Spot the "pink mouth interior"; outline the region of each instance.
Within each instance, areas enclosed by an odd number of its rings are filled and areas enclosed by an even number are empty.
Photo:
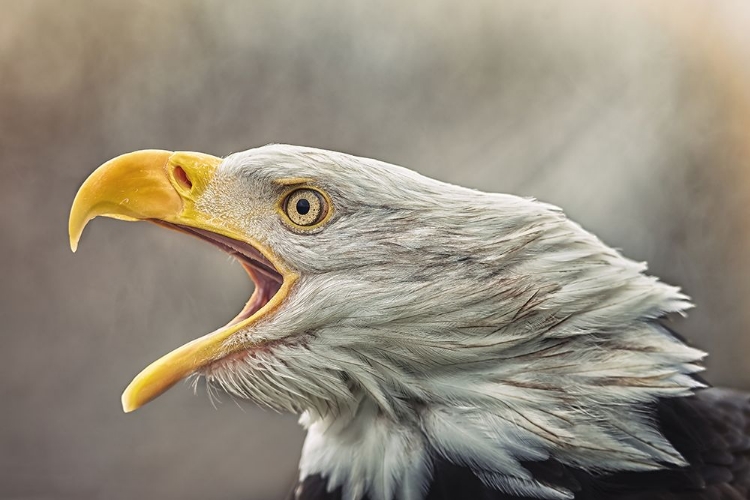
[[[280,288],[283,282],[283,277],[276,269],[272,263],[250,244],[208,231],[200,229],[170,223],[158,220],[151,220],[156,224],[192,235],[210,243],[239,260],[241,264],[255,285],[255,290],[250,298],[238,315],[229,322],[227,326],[236,324],[248,318],[267,304]]]

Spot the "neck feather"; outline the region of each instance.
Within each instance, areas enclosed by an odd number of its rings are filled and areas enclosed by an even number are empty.
[[[302,476],[318,473],[326,477],[330,488],[341,487],[346,500],[358,500],[366,493],[370,500],[422,499],[437,459],[470,468],[488,486],[511,494],[554,499],[571,497],[571,492],[538,482],[522,463],[549,459],[591,472],[644,471],[685,463],[656,426],[649,410],[659,399],[687,396],[700,385],[694,377],[705,354],[676,340],[657,320],[673,313],[683,314],[691,305],[681,291],[644,274],[646,266],[627,259],[548,205],[511,196],[484,194],[409,176],[401,183],[393,183],[386,208],[369,205],[367,222],[342,217],[335,227],[337,251],[324,260],[330,267],[302,277],[284,304],[289,310],[316,312],[309,315],[277,315],[263,324],[264,330],[295,339],[248,357],[206,376],[231,392],[282,409],[305,412],[301,422],[310,430],[300,465]],[[369,227],[366,252],[362,250],[362,227]]]
[[[656,426],[650,410],[659,399],[688,396],[701,385],[694,377],[705,354],[678,341],[658,320],[672,313],[683,313],[692,305],[679,290],[644,274],[645,265],[628,260],[549,206],[512,197],[491,200],[516,205],[516,221],[505,221],[506,230],[500,233],[459,221],[454,227],[471,227],[458,238],[446,237],[448,222],[442,221],[436,234],[400,235],[406,249],[419,253],[419,260],[402,259],[403,314],[399,298],[389,297],[387,319],[367,314],[328,328],[324,343],[311,343],[308,347],[320,370],[340,366],[353,393],[362,395],[357,410],[330,415],[313,407],[301,418],[309,433],[301,463],[301,475],[321,473],[331,488],[342,486],[346,498],[357,499],[366,491],[371,499],[422,498],[435,458],[468,467],[487,485],[507,493],[540,498],[571,498],[571,492],[537,482],[522,463],[550,459],[592,472],[647,471],[686,463]],[[430,276],[433,255],[439,263],[440,280],[434,288],[428,278],[414,283],[414,276]],[[372,298],[371,311],[379,308],[377,296]],[[456,257],[447,265],[446,255]],[[367,279],[367,269],[358,277]]]

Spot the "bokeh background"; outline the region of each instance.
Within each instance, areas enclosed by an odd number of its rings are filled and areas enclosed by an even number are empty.
[[[249,1],[162,1],[0,0],[0,477],[0,498],[39,499],[278,499],[293,482],[303,434],[293,416],[270,413],[226,397],[215,409],[205,394],[180,385],[133,415],[120,412],[119,393],[137,372],[162,354],[225,323],[243,304],[252,287],[239,266],[201,242],[147,225],[98,220],[89,227],[75,256],[69,251],[66,231],[69,206],[80,183],[97,165],[123,152],[146,148],[202,151],[222,155],[271,142],[286,142],[334,149],[393,162],[448,182],[540,198],[564,207],[568,214],[634,259],[649,261],[652,272],[686,289],[698,306],[678,327],[692,342],[710,351],[708,379],[717,384],[750,389],[750,78],[750,8],[745,1],[418,1],[350,2],[279,0]]]

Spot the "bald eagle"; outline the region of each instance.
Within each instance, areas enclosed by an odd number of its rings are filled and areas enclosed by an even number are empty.
[[[241,312],[225,326],[176,349],[141,371],[121,396],[126,413],[154,399],[183,378],[198,374],[210,385],[277,410],[298,413],[307,434],[291,499],[391,500],[506,499],[750,499],[750,403],[746,394],[709,387],[698,375],[705,353],[686,344],[667,326],[667,316],[685,313],[692,305],[681,291],[645,274],[646,265],[628,260],[550,205],[511,195],[486,193],[440,182],[395,165],[330,151],[284,145],[270,145],[220,158],[198,153],[145,150],[120,156],[99,167],[81,186],[71,209],[69,231],[74,252],[86,222],[97,216],[148,221],[204,239],[239,260],[256,287]]]

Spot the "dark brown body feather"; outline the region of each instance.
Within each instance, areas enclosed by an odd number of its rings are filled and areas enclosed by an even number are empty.
[[[750,394],[728,390],[711,388],[700,391],[693,397],[662,400],[651,409],[663,433],[690,464],[688,467],[650,472],[596,475],[552,461],[528,463],[524,464],[537,479],[573,491],[577,500],[750,500]],[[433,479],[425,500],[532,500],[507,494],[487,488],[471,471],[436,458]],[[293,489],[289,496],[289,500],[342,500],[340,488],[327,493],[325,479],[315,475],[307,478]]]

